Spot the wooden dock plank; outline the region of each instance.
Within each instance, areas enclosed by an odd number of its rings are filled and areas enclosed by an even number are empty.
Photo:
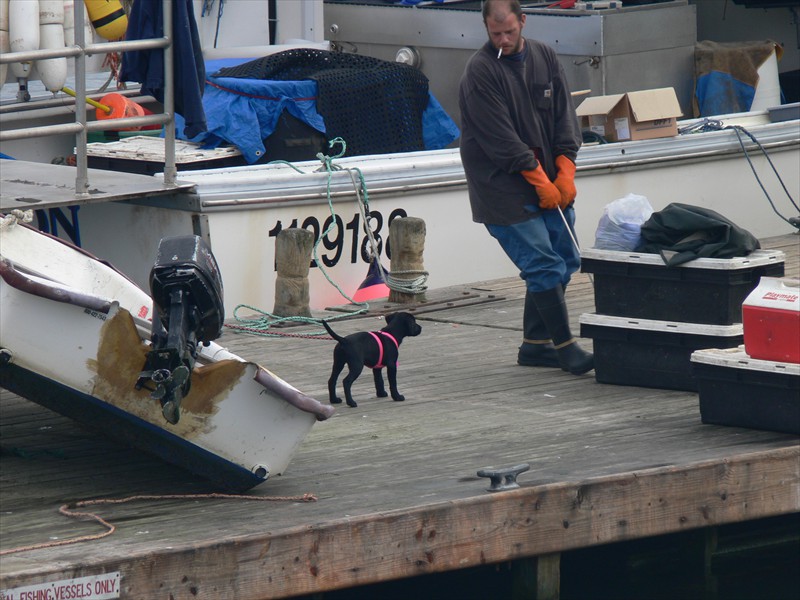
[[[353,388],[359,408],[339,407],[332,419],[314,426],[284,475],[269,480],[242,499],[154,498],[88,508],[118,527],[112,535],[100,540],[4,555],[0,561],[0,589],[114,571],[122,572],[123,598],[198,597],[277,598],[570,550],[598,544],[800,511],[800,446],[796,435],[701,424],[696,393],[598,384],[590,374],[576,378],[559,370],[521,367],[515,364],[521,333],[523,286],[513,279],[468,286],[486,302],[429,310],[414,306],[424,334],[403,342],[398,380],[406,402],[375,398],[370,377],[362,375]],[[56,512],[62,504],[83,500],[214,492],[205,482],[3,390],[0,394],[0,550],[103,532],[95,522],[69,520]],[[228,330],[221,341],[234,352],[260,362],[308,394],[325,401],[333,341],[289,337],[262,337]],[[508,466],[525,462],[532,468],[518,478],[521,489],[492,495],[476,472],[486,466]],[[567,292],[572,321],[593,307],[590,281],[581,274]],[[337,322],[334,328],[342,334],[381,327],[381,308],[371,315]],[[797,235],[778,240],[787,251],[787,275],[798,271]],[[461,291],[434,292],[430,306]],[[316,503],[296,500],[305,493],[315,494]],[[319,328],[304,326],[291,329],[295,333]]]

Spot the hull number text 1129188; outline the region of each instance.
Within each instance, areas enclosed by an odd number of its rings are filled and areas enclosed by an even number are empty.
[[[355,213],[347,225],[339,215],[330,215],[320,227],[320,220],[313,216],[307,216],[300,225],[299,219],[294,218],[288,228],[300,227],[310,230],[314,235],[315,243],[320,242],[328,252],[324,253],[316,252],[325,267],[333,267],[344,259],[355,265],[359,258],[362,262],[369,263],[371,251],[369,238],[364,231],[360,213]],[[385,239],[385,256],[391,259],[388,235],[389,227],[394,219],[408,216],[406,210],[398,208],[393,210],[386,219],[380,211],[373,210],[368,213],[367,224],[376,243],[378,254],[382,253]],[[283,229],[283,223],[279,220],[269,232],[269,237],[276,237]],[[316,261],[312,259],[310,267],[317,267]],[[336,225],[331,228],[335,218]]]

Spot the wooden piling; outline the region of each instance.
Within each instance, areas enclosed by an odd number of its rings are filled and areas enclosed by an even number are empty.
[[[426,230],[424,219],[412,217],[394,219],[390,226],[391,256],[391,266],[390,271],[393,281],[400,282],[406,281],[410,282],[424,274],[423,256]],[[406,291],[397,291],[390,286],[389,302],[402,303],[409,303],[425,301],[424,291],[417,293],[410,293]]]
[[[313,232],[303,228],[289,228],[281,231],[276,238],[276,263],[277,275],[275,287],[275,302],[273,314],[283,317],[296,316],[311,317],[309,286],[308,276],[314,239]]]

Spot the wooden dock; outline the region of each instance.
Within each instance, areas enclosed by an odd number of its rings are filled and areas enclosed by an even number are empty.
[[[218,491],[186,472],[131,449],[4,390],[0,392],[0,591],[42,589],[101,590],[109,586],[108,598],[368,598],[419,597],[426,598],[557,598],[566,555],[608,544],[673,535],[700,535],[701,595],[716,597],[711,557],[723,527],[800,514],[800,446],[797,435],[701,424],[697,393],[596,383],[592,373],[576,377],[555,369],[520,367],[515,362],[521,335],[523,286],[518,280],[500,280],[429,292],[427,302],[412,306],[424,333],[402,343],[398,381],[406,402],[375,398],[368,372],[353,385],[358,408],[340,407],[332,419],[315,425],[284,475],[272,478],[242,498],[204,496]],[[313,326],[278,330],[294,336],[268,337],[227,330],[221,343],[235,353],[262,364],[311,396],[325,401],[333,341],[293,337]],[[445,572],[465,577],[436,594],[433,579],[413,593],[359,593],[357,587]],[[490,494],[479,469],[528,464],[517,489]],[[594,311],[592,283],[580,273],[567,292],[575,334],[580,313]],[[339,333],[381,328],[381,314],[399,307],[376,302],[368,315],[335,323]],[[767,239],[762,246],[786,252],[786,276],[800,277],[798,235]],[[99,516],[116,528],[109,536],[89,539],[108,530],[96,521],[68,518],[58,512],[62,505]],[[509,585],[489,592],[479,588],[480,574],[492,571]],[[14,551],[45,542],[46,548]],[[797,554],[796,535],[788,547]]]

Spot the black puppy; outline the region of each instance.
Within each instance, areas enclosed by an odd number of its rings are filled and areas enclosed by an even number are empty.
[[[330,404],[340,404],[342,399],[336,396],[336,385],[338,377],[346,364],[349,368],[349,374],[342,380],[347,405],[354,408],[358,404],[352,399],[351,386],[361,373],[364,366],[372,369],[377,396],[382,398],[387,396],[382,375],[382,368],[386,366],[392,400],[402,401],[406,398],[398,392],[396,378],[399,345],[405,337],[420,335],[422,327],[417,324],[414,316],[404,311],[386,315],[386,326],[378,332],[360,332],[343,337],[335,333],[325,321],[322,322],[329,334],[338,342],[333,353],[334,358],[332,372],[328,383]]]

